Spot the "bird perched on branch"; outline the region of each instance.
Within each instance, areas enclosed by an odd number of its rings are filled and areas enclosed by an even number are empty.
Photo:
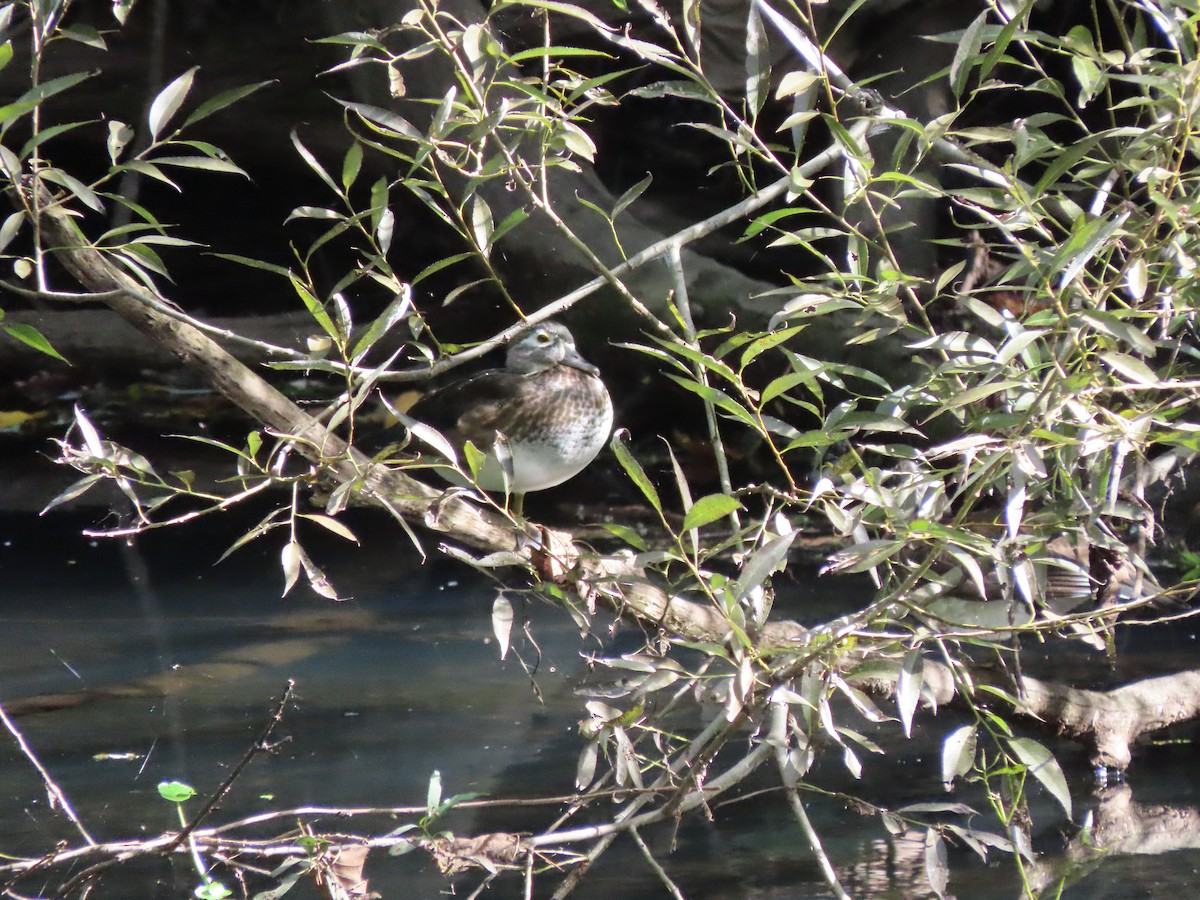
[[[612,433],[613,411],[610,397],[596,367],[581,357],[567,327],[549,320],[519,332],[508,349],[504,368],[485,370],[446,385],[423,396],[407,413],[415,422],[433,426],[458,454],[459,469],[467,470],[465,448],[468,442],[484,456],[473,480],[483,490],[512,493],[514,511],[520,513],[524,493],[550,488],[573,478],[596,457]],[[463,484],[463,478],[453,472],[443,472],[449,480]],[[400,437],[393,428],[383,438]]]

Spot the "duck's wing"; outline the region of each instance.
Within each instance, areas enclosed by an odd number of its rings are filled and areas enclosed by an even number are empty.
[[[530,376],[499,369],[481,371],[462,380],[450,383],[423,396],[408,412],[413,418],[430,425],[444,434],[447,438],[460,445],[468,441],[483,451],[494,443],[497,430],[508,434],[514,399],[529,389]]]

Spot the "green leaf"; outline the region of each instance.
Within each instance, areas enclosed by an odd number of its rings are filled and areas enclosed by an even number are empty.
[[[55,350],[45,337],[35,327],[22,323],[0,326],[11,337],[42,353],[57,359],[65,363],[70,364],[68,360]]]
[[[610,446],[619,463],[627,474],[658,513],[662,515],[662,504],[656,489],[647,476],[644,470],[625,445],[623,438],[627,433],[623,428],[614,434],[610,442]]]
[[[602,523],[601,526],[606,531],[628,544],[636,550],[644,552],[647,548],[647,544],[640,534],[632,528],[623,525],[612,523]]]
[[[423,280],[440,271],[475,256],[473,252],[468,251],[449,256],[439,260],[426,267],[413,278],[411,283],[414,287]]]
[[[165,127],[179,109],[191,88],[194,76],[199,67],[194,66],[175,79],[157,95],[151,105],[148,116],[148,123],[152,139],[157,140]]]
[[[205,156],[178,156],[174,157],[156,157],[153,162],[157,165],[175,166],[223,173],[240,175],[249,179],[249,174],[230,160]]]
[[[652,174],[647,174],[647,176],[623,193],[614,204],[612,212],[612,218],[614,219],[632,203],[645,192],[646,189],[651,185],[653,177]]]
[[[439,770],[434,770],[431,775],[428,785],[427,792],[426,809],[427,815],[432,816],[437,810],[441,803],[442,791],[441,775]]]
[[[290,277],[291,273],[286,267],[260,260],[235,254],[215,252],[210,255],[249,267],[265,271],[285,277]]]
[[[0,252],[4,251],[19,233],[25,220],[25,213],[22,211],[17,211],[8,216],[0,227]]]
[[[348,149],[343,160],[342,175],[342,186],[348,192],[355,181],[360,171],[363,157],[362,143],[354,141]]]
[[[187,117],[182,127],[185,128],[210,116],[219,111],[236,103],[266,86],[277,82],[274,78],[253,84],[240,86],[228,89],[202,103]]]
[[[1118,374],[1134,383],[1149,386],[1158,384],[1160,380],[1155,372],[1141,360],[1123,353],[1113,352],[1101,353],[1101,360]]]
[[[739,601],[747,599],[753,591],[766,581],[786,560],[792,544],[799,534],[798,530],[778,535],[756,550],[747,558],[736,584],[736,596]]]
[[[232,891],[221,882],[214,880],[208,880],[196,888],[193,893],[198,900],[224,900],[232,895]]]
[[[1050,751],[1040,743],[1030,738],[1010,738],[1007,743],[1015,756],[1028,768],[1030,773],[1040,782],[1063,808],[1068,818],[1072,818],[1072,801],[1065,777],[1059,764]]]
[[[15,101],[0,107],[0,130],[5,130],[11,122],[30,112],[48,98],[68,89],[91,77],[93,73],[81,72],[58,77],[42,83],[28,91]]]
[[[44,181],[48,181],[65,188],[69,191],[82,203],[90,209],[99,212],[104,212],[104,204],[94,191],[73,175],[67,173],[60,169],[43,169],[38,175]]]
[[[508,214],[495,228],[491,235],[490,244],[494,247],[499,240],[510,231],[521,224],[529,218],[529,214],[524,208],[517,208]]]
[[[185,801],[195,796],[197,791],[189,785],[178,781],[163,781],[158,784],[157,788],[160,795],[165,799],[171,802],[180,803]]]
[[[336,341],[341,339],[340,333],[321,303],[298,278],[293,275],[290,278],[292,285],[313,318],[328,335]]]
[[[724,494],[711,494],[698,499],[687,512],[683,520],[682,530],[687,531],[702,527],[726,516],[743,506],[741,502],[734,497]]]
[[[339,189],[324,167],[300,140],[297,130],[293,129],[290,135],[293,145],[304,161],[333,192],[340,195]]]
[[[346,101],[338,101],[342,106],[359,114],[368,123],[393,134],[422,144],[426,139],[421,131],[414,127],[408,120],[389,110],[372,105]]]
[[[966,82],[977,60],[982,43],[982,34],[991,10],[984,9],[968,26],[959,42],[949,69],[949,76],[955,97],[961,97],[966,87]]]
[[[351,530],[335,518],[323,514],[301,513],[299,518],[314,522],[334,534],[358,545],[359,540]]]

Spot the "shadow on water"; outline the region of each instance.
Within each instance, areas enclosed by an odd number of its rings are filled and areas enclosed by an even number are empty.
[[[516,644],[527,663],[536,663],[535,687],[516,659],[500,660],[491,630],[492,584],[461,566],[436,561],[423,566],[392,525],[363,512],[353,525],[364,540],[362,549],[318,539],[308,548],[349,601],[333,604],[299,588],[280,599],[279,540],[254,543],[215,567],[218,556],[253,521],[211,520],[186,529],[143,536],[135,545],[81,538],[80,529],[95,524],[76,515],[0,517],[0,582],[4,584],[0,699],[99,840],[153,835],[172,828],[174,809],[157,795],[160,780],[185,780],[203,795],[220,783],[261,731],[287,679],[295,679],[297,703],[282,722],[283,746],[249,765],[210,825],[270,809],[420,805],[432,770],[440,770],[447,794],[474,791],[496,798],[566,794],[572,785],[579,742],[581,650],[599,650],[595,638],[583,643],[567,617],[537,603],[524,607],[538,645]],[[714,808],[713,822],[696,815],[646,838],[688,898],[830,896],[779,796],[766,793]],[[859,816],[840,801],[813,799],[809,810],[848,891],[856,898],[926,897],[921,835],[890,839],[875,816]],[[890,806],[946,799],[939,780],[938,743],[954,722],[945,715],[884,757],[864,757],[864,779],[854,783],[835,759],[823,762],[813,781]],[[6,735],[0,747],[0,854],[36,854],[77,835],[48,804],[40,780]],[[1063,897],[1166,897],[1197,881],[1200,852],[1156,857],[1152,868],[1135,856],[1113,856],[1065,891]],[[666,896],[632,844],[618,841],[574,895],[584,898]],[[366,864],[372,888],[387,897],[434,897],[448,885],[419,853],[394,859],[380,854]],[[1195,755],[1158,751],[1153,765],[1134,771],[1140,800],[1196,806]],[[179,860],[171,867],[146,863],[106,878],[92,896],[183,897],[197,880]],[[952,857],[951,892],[971,898],[1020,897],[1017,874],[1002,854],[985,864],[964,853]],[[507,810],[457,812],[446,825],[461,834],[542,829],[555,813]],[[784,602],[797,614],[821,620],[844,600],[844,587],[812,582],[796,585]],[[1055,824],[1038,841],[1050,860],[1063,847],[1053,806],[1039,801],[1037,820]],[[1070,756],[1075,795],[1086,798],[1090,788],[1081,758]],[[499,880],[488,896],[519,896],[518,881]],[[354,826],[381,834],[401,822],[377,821]],[[298,885],[293,896],[313,896],[313,887]],[[317,828],[348,830],[329,818]]]

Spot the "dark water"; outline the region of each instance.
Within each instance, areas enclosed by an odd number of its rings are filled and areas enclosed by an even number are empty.
[[[495,585],[458,565],[442,562],[421,566],[394,526],[366,514],[353,523],[365,540],[362,549],[315,536],[309,549],[351,601],[334,605],[300,588],[280,599],[279,538],[253,544],[214,568],[219,553],[252,521],[217,520],[139,539],[135,545],[79,537],[91,520],[65,516],[0,518],[0,698],[97,840],[145,837],[174,827],[174,809],[157,795],[159,781],[184,780],[204,795],[220,783],[261,731],[288,678],[296,682],[296,701],[276,735],[287,742],[251,763],[208,824],[219,824],[265,810],[310,806],[343,807],[421,805],[431,771],[440,770],[446,794],[475,791],[495,798],[569,794],[579,749],[581,650],[600,650],[598,640],[582,641],[567,617],[548,606],[517,601],[540,647],[514,641],[526,661],[537,666],[532,679],[515,659],[500,661],[490,628]],[[782,799],[762,795],[716,808],[714,822],[687,816],[676,833],[645,833],[675,883],[691,898],[830,897]],[[813,798],[808,809],[847,890],[856,898],[927,897],[920,834],[890,839],[876,817],[856,814],[836,799]],[[883,758],[864,754],[864,779],[853,783],[835,759],[820,764],[813,781],[891,806],[948,799],[939,782],[937,747],[954,721],[943,714]],[[1200,851],[1153,854],[1119,852],[1075,868],[1064,898],[1194,896]],[[62,815],[49,809],[40,780],[6,734],[0,734],[0,854],[39,854],[59,840],[79,842]],[[1135,802],[1174,806],[1193,817],[1200,803],[1194,748],[1152,750],[1134,765]],[[630,841],[620,839],[590,874],[575,896],[630,898],[668,896]],[[118,870],[101,882],[93,897],[177,897],[189,894],[197,879],[184,858]],[[449,886],[418,852],[394,859],[379,852],[366,865],[372,888],[389,898],[440,896]],[[964,851],[953,851],[950,893],[971,898],[1019,897],[1021,884],[1011,860],[996,854],[986,864]],[[458,833],[540,830],[558,811],[459,811],[445,824]],[[1037,845],[1050,878],[1068,864],[1061,854],[1069,827],[1049,801],[1036,799]],[[1129,638],[1131,655],[1197,664],[1194,635]],[[794,586],[785,602],[799,615],[823,618],[843,590],[823,583]],[[1063,752],[1079,809],[1091,803],[1089,775],[1080,755]],[[324,821],[317,830],[384,833],[404,820]],[[22,882],[21,895],[52,894],[62,872]],[[487,896],[520,897],[519,878],[495,881]],[[302,883],[287,896],[312,897],[315,889]],[[467,876],[456,889],[468,895],[479,879]]]

